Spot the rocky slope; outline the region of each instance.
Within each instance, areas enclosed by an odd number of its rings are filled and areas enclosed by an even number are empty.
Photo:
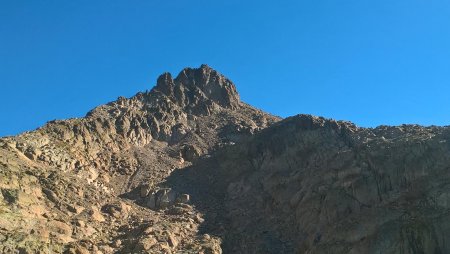
[[[185,68],[175,79],[168,73],[161,75],[153,89],[97,107],[83,118],[51,122],[34,131],[0,139],[0,252],[5,253],[307,253],[450,253],[450,225],[447,221],[450,207],[449,169],[450,165],[450,129],[446,127],[425,127],[414,125],[404,125],[396,127],[381,126],[374,129],[360,128],[351,123],[301,115],[282,120],[242,103],[232,81],[205,65],[197,69]]]
[[[0,253],[12,253],[16,250],[31,253],[40,252],[113,253],[157,253],[186,251],[212,253],[220,253],[220,241],[218,237],[199,233],[198,227],[204,221],[203,216],[190,201],[189,193],[178,193],[160,183],[173,172],[191,166],[197,160],[208,156],[216,150],[242,140],[279,119],[242,103],[232,81],[203,64],[199,69],[186,68],[174,79],[167,73],[160,76],[155,87],[151,91],[137,94],[129,99],[121,97],[116,101],[98,107],[89,112],[85,118],[50,122],[41,128],[13,137],[0,138],[0,189]]]
[[[257,253],[450,253],[450,226],[449,222],[450,186],[450,127],[425,127],[414,125],[404,125],[396,127],[382,126],[373,129],[359,128],[348,122],[342,122],[304,115],[298,115],[279,122],[257,134],[244,145],[227,150],[218,162],[226,173],[228,185],[223,187],[227,197],[226,208],[229,228],[224,246],[228,252]]]

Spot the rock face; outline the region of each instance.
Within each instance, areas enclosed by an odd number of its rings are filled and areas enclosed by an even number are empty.
[[[450,226],[448,215],[450,211],[450,128],[404,125],[396,127],[382,126],[371,129],[357,127],[352,123],[305,115],[299,115],[282,120],[242,103],[232,81],[205,65],[198,68],[185,68],[175,79],[168,73],[161,75],[152,89],[129,98],[120,97],[115,101],[95,108],[83,118],[51,122],[34,131],[0,139],[0,253],[9,253],[306,253],[450,253]]]
[[[195,115],[202,114],[210,114],[220,107],[232,109],[238,109],[241,103],[240,102],[239,96],[233,83],[225,77],[206,65],[203,65],[198,69],[185,68],[174,80],[169,73],[165,73],[158,78],[157,84],[153,91],[160,92],[176,104],[187,112]]]
[[[231,252],[259,253],[450,253],[448,213],[448,183],[450,179],[450,129],[439,127],[423,127],[415,125],[404,125],[397,127],[380,126],[374,129],[359,128],[348,122],[341,122],[305,115],[299,115],[284,120],[264,130],[245,145],[227,152],[221,163],[223,168],[228,170],[227,177],[230,181],[226,190],[228,201],[226,205],[227,217],[231,220],[227,250]]]

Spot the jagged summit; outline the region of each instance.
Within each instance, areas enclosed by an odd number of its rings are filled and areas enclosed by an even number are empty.
[[[219,117],[219,114],[233,116],[233,118],[243,117],[252,119],[248,126],[252,131],[278,119],[258,110],[246,104],[241,102],[235,86],[230,80],[215,70],[206,65],[202,65],[198,68],[184,68],[175,79],[170,73],[165,73],[159,76],[155,86],[148,92],[140,92],[130,98],[119,97],[116,101],[98,107],[90,111],[85,118],[89,120],[107,119],[116,132],[130,140],[133,144],[147,145],[153,138],[161,141],[180,142],[186,134],[196,129],[198,118],[212,116]],[[232,120],[232,124],[238,121]],[[220,121],[222,126],[224,121]]]
[[[207,65],[203,64],[198,68],[186,68],[181,71],[175,79],[173,79],[171,73],[163,73],[157,80],[157,84],[152,90],[152,92],[161,92],[171,100],[180,106],[193,108],[201,106],[205,106],[213,107],[217,105],[224,108],[233,109],[237,109],[240,104],[240,99],[235,86],[229,79]]]

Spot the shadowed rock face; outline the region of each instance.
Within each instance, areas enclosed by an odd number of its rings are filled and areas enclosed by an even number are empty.
[[[450,179],[450,129],[441,127],[425,127],[414,125],[404,125],[396,127],[381,126],[374,129],[359,128],[348,122],[341,122],[305,115],[299,115],[279,122],[257,134],[244,145],[228,149],[219,163],[222,169],[228,171],[225,175],[229,182],[223,191],[227,197],[226,208],[230,226],[224,246],[227,252],[262,253],[449,253],[448,236],[450,232],[448,201],[448,183]]]
[[[84,118],[50,122],[38,130],[0,139],[0,252],[9,253],[17,250],[27,253],[45,252],[91,253],[450,253],[450,222],[450,128],[403,125],[395,127],[360,128],[351,123],[306,115],[299,115],[281,120],[241,102],[232,82],[205,64],[196,69],[186,67],[174,80],[169,73],[161,75],[153,89],[97,107]]]
[[[185,68],[174,80],[170,74],[171,73],[165,73],[158,78],[157,84],[153,91],[158,91],[162,93],[179,106],[191,113],[196,114],[209,114],[211,110],[220,107],[231,109],[235,109],[239,108],[240,104],[239,96],[233,83],[225,77],[206,65],[202,65],[199,69]]]

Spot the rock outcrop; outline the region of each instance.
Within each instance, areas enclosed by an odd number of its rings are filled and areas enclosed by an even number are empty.
[[[241,104],[239,96],[233,83],[225,77],[206,65],[202,65],[199,69],[185,68],[174,80],[169,73],[165,73],[158,78],[157,84],[153,90],[162,93],[174,103],[189,113],[195,115],[208,115],[215,111],[219,108],[238,109]]]

